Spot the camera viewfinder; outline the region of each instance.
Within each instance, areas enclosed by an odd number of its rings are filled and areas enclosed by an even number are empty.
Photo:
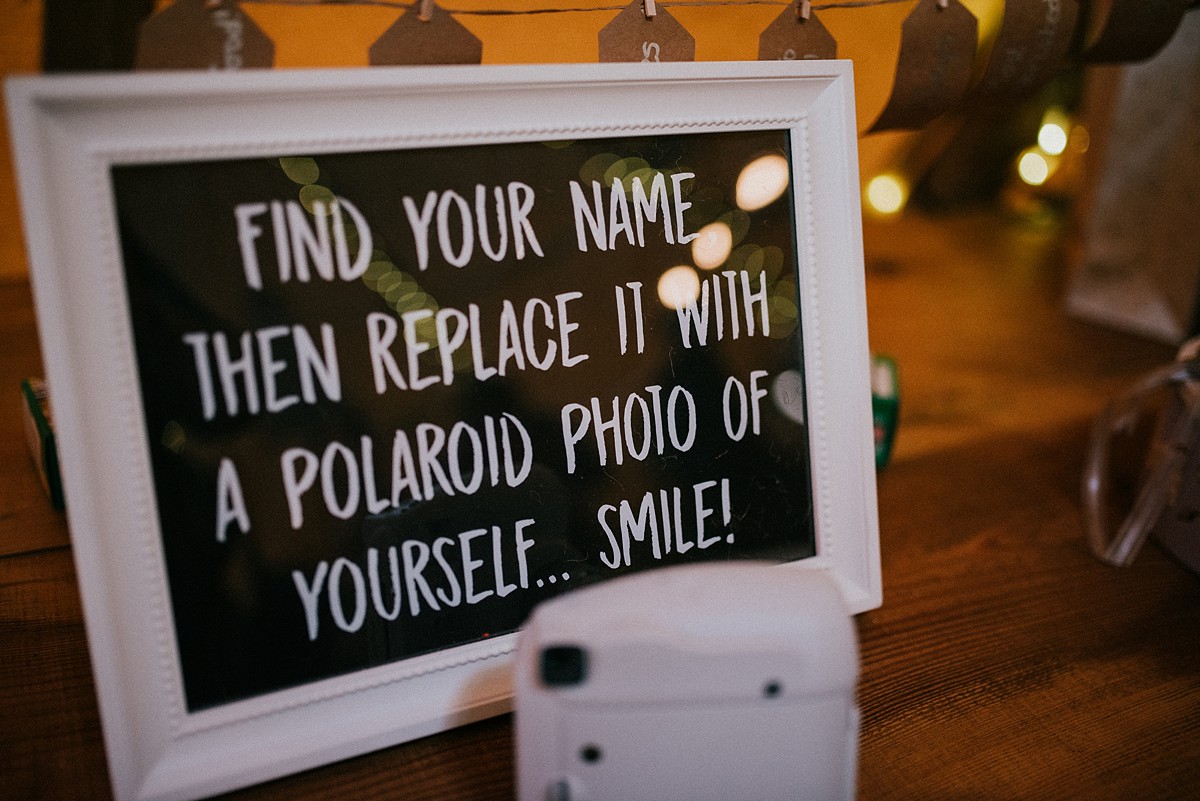
[[[565,687],[583,684],[587,675],[587,654],[581,647],[571,645],[547,646],[541,653],[541,678],[544,685],[551,687]]]

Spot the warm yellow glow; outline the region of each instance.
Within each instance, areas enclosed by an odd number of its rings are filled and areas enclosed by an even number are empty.
[[[908,196],[908,184],[899,176],[888,172],[871,178],[866,190],[866,197],[869,207],[876,212],[885,215],[895,214],[901,211],[907,202]]]
[[[700,277],[692,267],[685,265],[679,265],[669,269],[660,276],[657,286],[657,292],[661,303],[666,307],[672,309],[682,308],[696,301],[700,293]]]
[[[1074,151],[1078,153],[1086,153],[1090,145],[1090,135],[1088,130],[1083,124],[1075,124],[1071,130],[1069,141]]]
[[[1022,153],[1018,161],[1017,172],[1022,181],[1032,186],[1039,186],[1045,183],[1051,173],[1051,166],[1045,155],[1037,150],[1029,149]]]
[[[697,236],[692,243],[692,257],[696,265],[702,269],[711,270],[721,266],[728,258],[733,248],[733,234],[731,228],[726,223],[718,221],[704,226],[697,232]]]
[[[1062,127],[1054,123],[1046,123],[1040,128],[1038,136],[1038,144],[1045,152],[1051,155],[1060,155],[1066,148],[1068,138],[1067,133]]]
[[[782,155],[772,154],[755,159],[743,168],[736,182],[736,205],[744,211],[755,211],[768,205],[783,195],[789,185],[789,166],[787,161]]]
[[[1038,144],[1047,154],[1055,156],[1065,152],[1068,140],[1068,131],[1071,124],[1067,114],[1057,107],[1051,107],[1044,113],[1038,135]]]

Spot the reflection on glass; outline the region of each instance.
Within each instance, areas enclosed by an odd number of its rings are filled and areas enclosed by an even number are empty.
[[[619,159],[611,164],[603,174],[601,183],[606,186],[610,186],[615,179],[624,179],[634,173],[640,173],[649,169],[650,165],[643,159],[636,157]]]
[[[800,371],[793,369],[787,369],[777,375],[770,388],[771,399],[778,410],[787,417],[800,424],[804,424],[805,420],[804,387],[804,376]]]
[[[731,254],[733,245],[733,234],[730,226],[723,222],[719,221],[705,226],[698,231],[696,239],[692,243],[692,257],[697,267],[707,270],[712,270],[722,265]]]
[[[791,335],[797,326],[799,314],[794,298],[794,286],[789,282],[784,282],[777,285],[769,301],[769,309],[771,324],[770,337],[777,339],[784,339]]]
[[[783,195],[789,185],[789,170],[787,161],[782,155],[773,154],[758,158],[750,162],[741,172],[736,183],[736,202],[738,207],[746,211],[754,211],[765,207]]]
[[[327,214],[330,207],[336,199],[332,191],[326,187],[314,184],[310,184],[302,187],[299,194],[300,201],[306,210],[311,214],[316,214],[319,209],[323,214]]]
[[[320,170],[314,159],[307,157],[285,157],[279,159],[279,165],[287,177],[294,182],[301,185],[314,184],[319,178]]]
[[[744,240],[750,231],[751,223],[751,218],[749,214],[739,209],[732,209],[720,214],[717,220],[729,227],[731,234],[731,246],[737,246]]]
[[[700,293],[700,280],[698,275],[692,267],[685,265],[681,265],[670,268],[660,276],[657,285],[657,291],[660,302],[669,309],[680,309],[696,301]]]
[[[584,140],[565,146],[528,143],[115,167],[113,175],[133,325],[187,707],[199,710],[513,631],[542,598],[623,571],[709,558],[803,559],[815,553],[808,433],[804,420],[795,221],[786,169],[753,177],[762,154],[787,152],[786,130]],[[237,464],[253,529],[217,542],[221,464]],[[520,182],[538,201],[517,216],[508,205],[509,256],[497,259],[483,244],[481,223],[496,232],[494,190]],[[529,436],[530,469],[512,483],[501,475],[504,449]],[[578,181],[601,235],[583,247],[571,184]],[[745,437],[721,425],[724,398],[744,386]],[[419,221],[402,206],[408,197],[420,212],[431,193],[452,202],[439,233],[436,201]],[[516,257],[513,235],[527,223],[545,252]],[[758,211],[738,207],[738,178],[759,188]],[[245,244],[252,239],[263,284],[249,291]],[[275,398],[271,414],[244,413],[251,392]],[[403,591],[403,581],[428,583],[441,608]],[[206,419],[199,398],[206,375],[220,412]],[[259,230],[238,227],[230,203],[247,204]],[[355,581],[381,583],[381,601],[356,592]],[[286,453],[296,482],[256,480],[280,473]],[[466,601],[466,577],[495,582]],[[475,258],[461,254],[470,229]],[[607,555],[622,550],[619,568]]]
[[[603,183],[604,177],[611,166],[620,160],[617,155],[608,152],[595,155],[585,161],[579,169],[579,177],[586,184],[596,181]]]

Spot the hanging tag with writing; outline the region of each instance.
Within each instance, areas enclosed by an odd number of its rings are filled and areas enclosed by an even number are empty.
[[[372,44],[369,50],[369,65],[470,64],[480,64],[482,60],[482,42],[448,12],[429,0],[418,0]]]
[[[1081,56],[1084,61],[1095,63],[1133,61],[1146,59],[1158,52],[1175,34],[1192,0],[1108,0],[1108,2],[1094,4],[1089,18],[1089,30],[1085,37]]]
[[[975,89],[973,99],[986,100],[1006,98],[1018,99],[1027,97],[1046,84],[1064,64],[1071,46],[1079,14],[1079,0],[1005,0],[1003,19],[983,75]]]
[[[240,7],[236,0],[179,0],[145,20],[140,27],[134,64],[138,70],[186,69],[234,70],[248,68],[270,68],[274,60],[274,42]]]
[[[913,129],[921,127],[960,101],[969,89],[977,43],[977,21],[974,15],[957,0],[922,0],[903,22],[900,49],[895,80],[888,103],[869,132],[896,129]]]
[[[649,16],[642,0],[634,0],[599,32],[599,61],[603,63],[612,62],[652,62],[695,61],[695,40],[685,27],[660,6]]]
[[[833,37],[804,0],[798,0],[798,4],[789,8],[779,15],[760,35],[758,60],[836,59],[837,44]]]

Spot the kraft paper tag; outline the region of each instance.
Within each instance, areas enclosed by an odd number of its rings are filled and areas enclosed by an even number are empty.
[[[659,5],[655,16],[646,18],[642,0],[634,0],[599,32],[599,61],[603,63],[610,62],[656,62],[693,61],[695,57],[695,41],[687,29]]]
[[[372,44],[369,50],[369,65],[471,64],[479,64],[482,60],[482,42],[448,12],[433,3],[429,4],[429,20],[421,20],[420,15],[422,3],[418,0]]]
[[[270,38],[240,7],[236,0],[179,0],[145,20],[140,27],[134,65],[139,70],[178,69],[201,69],[232,70],[248,68],[270,68],[274,60],[274,44]]]
[[[1067,60],[1079,15],[1079,0],[1006,0],[1003,19],[987,65],[975,91],[975,97],[986,100],[1004,98],[1020,99],[1028,96],[1047,83]]]
[[[891,95],[886,106],[869,132],[896,129],[913,129],[921,127],[959,102],[969,89],[977,41],[977,19],[957,0],[950,0],[944,9],[937,0],[922,0],[903,23],[896,75]]]
[[[1109,0],[1094,3],[1090,16],[1089,26],[1081,56],[1085,62],[1100,63],[1143,60],[1157,53],[1173,36],[1179,27],[1182,17],[1193,0]]]
[[[836,59],[837,42],[813,12],[806,19],[800,18],[794,5],[788,7],[760,34],[758,60]]]

